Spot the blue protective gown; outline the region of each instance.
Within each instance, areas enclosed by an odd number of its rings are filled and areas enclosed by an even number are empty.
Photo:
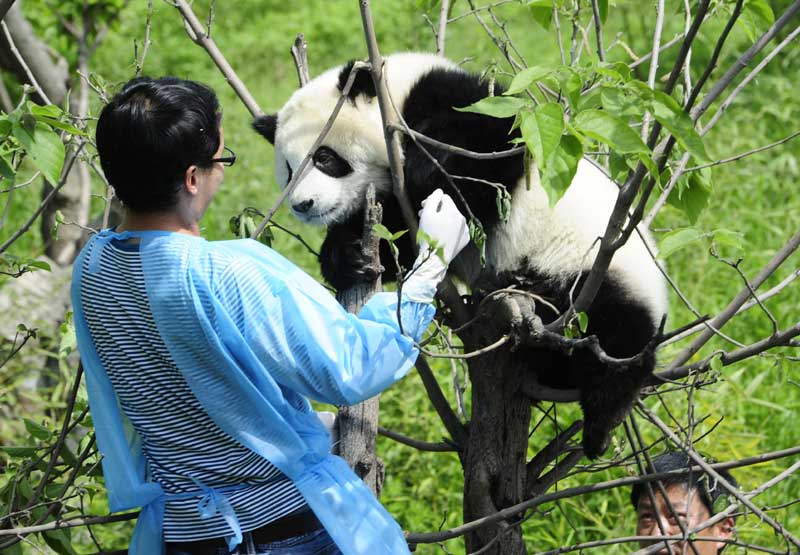
[[[333,404],[354,404],[375,395],[408,373],[418,353],[414,345],[433,317],[433,306],[404,299],[400,306],[404,335],[397,324],[397,294],[380,292],[370,299],[358,315],[347,314],[326,289],[274,251],[252,240],[209,242],[199,237],[159,231],[118,233],[106,229],[91,239],[74,265],[72,295],[78,344],[86,374],[86,384],[112,512],[143,507],[128,550],[133,555],[163,554],[162,524],[165,501],[169,499],[158,484],[149,480],[139,437],[123,413],[89,333],[80,298],[81,278],[86,256],[90,273],[104,245],[112,239],[138,238],[147,295],[158,330],[187,383],[214,422],[237,441],[269,460],[292,480],[344,555],[409,553],[400,527],[341,458],[330,454],[330,437],[305,397]],[[241,530],[222,489],[214,489],[214,484],[198,484],[198,491],[180,495],[197,496],[200,514],[222,513],[231,526],[230,546],[241,541]]]

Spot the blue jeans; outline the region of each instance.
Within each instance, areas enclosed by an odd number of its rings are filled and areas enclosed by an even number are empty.
[[[219,548],[214,555],[343,555],[324,528],[286,539],[262,544],[254,543],[251,533],[244,533],[242,542],[234,551],[229,553],[226,548]],[[167,549],[167,555],[196,555],[189,552],[173,549]]]

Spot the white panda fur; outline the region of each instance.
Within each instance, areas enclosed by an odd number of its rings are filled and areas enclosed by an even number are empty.
[[[489,172],[492,181],[504,183],[511,195],[511,211],[506,223],[498,219],[490,191],[474,189],[472,181],[457,182],[473,212],[480,213],[487,232],[487,268],[480,275],[490,275],[489,283],[527,285],[533,292],[558,295],[563,305],[565,292],[591,267],[618,193],[618,186],[588,160],[581,161],[572,183],[555,207],[551,209],[535,168],[531,168],[529,185],[522,170],[521,156],[480,163],[427,147],[452,174],[486,178],[481,172]],[[364,191],[373,182],[384,205],[384,222],[392,231],[405,227],[394,200],[379,107],[369,72],[360,71],[334,125],[321,145],[338,156],[335,173],[324,158],[308,172],[287,199],[300,221],[329,227],[320,258],[324,277],[338,288],[369,277],[358,246]],[[430,54],[405,53],[386,56],[384,69],[392,102],[414,130],[469,150],[488,152],[508,149],[511,118],[504,120],[450,110],[451,106],[466,106],[488,95],[487,85],[449,60]],[[620,353],[608,352],[621,358],[638,353],[657,328],[667,308],[665,281],[638,233],[633,234],[627,244],[616,252],[596,302],[596,325],[615,329],[606,344]],[[276,115],[263,116],[255,120],[253,127],[275,145],[275,176],[281,188],[290,180],[287,163],[294,172],[319,135],[339,99],[352,63],[325,72],[294,93]],[[607,447],[610,430],[622,420],[645,377],[652,371],[654,356],[623,379],[615,375],[615,383],[604,383],[605,370],[594,361],[553,358],[551,369],[539,370],[540,381],[560,387],[581,387],[586,423],[584,427],[584,446],[588,456],[596,457]],[[413,203],[417,205],[436,185],[451,193],[449,185],[407,137],[404,146],[406,186]],[[461,256],[462,276],[478,288],[477,270],[467,268],[477,259],[474,248]],[[385,280],[394,278],[388,252],[382,252]],[[409,268],[411,249],[400,242],[401,262]],[[539,362],[551,355],[537,351]],[[646,229],[640,235],[652,244]],[[595,332],[604,344],[602,329]],[[632,346],[627,344],[629,323]],[[590,308],[590,332],[594,322]],[[573,366],[562,372],[563,365]]]

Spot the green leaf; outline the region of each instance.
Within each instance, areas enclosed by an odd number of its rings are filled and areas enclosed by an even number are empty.
[[[79,129],[68,123],[53,119],[41,117],[37,120],[48,125],[53,128],[61,129],[73,135],[82,136],[90,136],[87,132]]]
[[[525,101],[521,98],[501,96],[491,96],[483,99],[469,106],[461,108],[455,107],[454,109],[458,111],[476,113],[486,115],[497,118],[505,118],[515,116],[520,109],[525,105]]]
[[[59,529],[47,531],[42,533],[42,537],[51,549],[62,555],[77,555],[77,553],[71,545],[71,536],[69,528],[61,528]]]
[[[528,5],[529,9],[534,20],[546,30],[548,30],[553,18],[553,4],[552,0],[531,0]]]
[[[723,368],[723,365],[721,360],[719,356],[714,356],[710,361],[710,368],[715,371],[717,372],[721,372]]]
[[[5,185],[13,186],[15,179],[16,175],[12,166],[4,157],[0,157],[0,174],[8,183]]]
[[[747,0],[744,5],[740,16],[737,23],[744,31],[749,41],[753,42],[774,23],[775,18],[774,13],[767,0]]]
[[[388,241],[392,241],[392,234],[387,227],[382,224],[378,223],[373,225],[372,229],[375,234],[380,238]]]
[[[3,553],[5,555],[24,555],[22,548],[22,542],[20,542],[6,548]]]
[[[605,23],[608,15],[608,0],[597,0],[598,10],[600,16],[601,22]]]
[[[744,234],[740,232],[720,228],[712,231],[713,243],[718,246],[728,247],[741,252],[744,248]]]
[[[29,457],[35,455],[38,448],[35,446],[0,446],[0,450],[4,451],[11,457],[19,458],[24,457]]]
[[[631,129],[625,121],[603,111],[599,110],[586,110],[577,114],[573,121],[575,128],[589,137],[605,144],[621,153],[647,153],[648,149],[636,132]]]
[[[486,235],[485,231],[480,221],[474,218],[470,218],[469,222],[468,222],[470,237],[473,243],[479,251],[481,268],[485,266],[485,257]]]
[[[662,239],[660,244],[658,257],[662,259],[666,259],[677,251],[686,247],[691,244],[701,240],[706,236],[700,229],[689,227],[677,229],[666,234]]]
[[[7,137],[11,133],[12,125],[10,119],[6,116],[0,116],[0,136],[3,138]]]
[[[581,142],[575,137],[571,135],[564,135],[548,164],[547,171],[543,174],[541,183],[548,195],[552,207],[569,187],[576,173],[578,164],[583,156],[583,148]]]
[[[408,230],[407,229],[403,229],[391,235],[391,241],[394,242],[408,232]]]
[[[58,183],[65,156],[65,148],[57,133],[42,123],[36,123],[32,134],[24,123],[15,123],[13,127],[14,136],[18,139],[27,152],[34,165],[50,183]]]
[[[619,117],[634,117],[639,118],[645,113],[645,105],[641,98],[631,93],[631,91],[614,87],[602,87],[600,95],[603,108],[609,113]]]
[[[684,212],[691,224],[695,223],[702,212],[708,204],[712,191],[712,185],[710,180],[711,170],[707,168],[699,171],[692,172],[686,177],[681,178],[676,186],[670,194],[668,198],[668,203]]]
[[[652,105],[654,117],[671,133],[682,147],[702,163],[709,161],[703,142],[696,130],[690,116],[680,106],[673,98],[661,91],[655,91]]]
[[[28,106],[30,113],[37,117],[41,117],[57,119],[64,113],[58,106],[50,104],[42,106],[29,101]]]
[[[525,90],[533,84],[552,72],[552,68],[543,66],[533,66],[520,71],[513,79],[507,90],[502,94],[507,95],[513,95]]]
[[[51,268],[47,262],[40,260],[30,260],[25,263],[31,268],[43,270],[50,272]]]
[[[501,221],[505,223],[509,219],[511,207],[511,197],[505,187],[498,187],[496,197],[496,206],[498,215]]]
[[[578,325],[580,330],[582,334],[585,334],[588,328],[588,324],[589,318],[587,312],[579,312],[574,315],[578,321]]]
[[[49,439],[53,435],[51,431],[47,428],[28,418],[24,418],[25,427],[28,432],[34,439],[43,440]]]
[[[559,103],[552,102],[538,105],[532,112],[522,113],[520,129],[524,140],[529,150],[533,155],[536,162],[542,172],[546,170],[547,162],[558,145],[564,130],[564,115],[563,108]]]

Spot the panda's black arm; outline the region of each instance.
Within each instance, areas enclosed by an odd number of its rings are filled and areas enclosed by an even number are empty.
[[[477,159],[457,154],[446,149],[415,142],[406,137],[404,168],[407,188],[415,206],[436,188],[441,188],[450,195],[460,204],[462,200],[468,204],[471,212],[487,227],[498,219],[496,206],[497,188],[485,182],[497,184],[504,187],[510,192],[523,175],[523,155],[491,159]],[[500,119],[476,114],[459,112],[451,109],[434,116],[417,121],[413,129],[440,142],[476,152],[497,152],[511,148],[509,132],[513,118]],[[443,174],[442,169],[451,176],[451,181]],[[438,167],[431,157],[435,158],[442,170]],[[454,185],[459,192],[452,191]]]

